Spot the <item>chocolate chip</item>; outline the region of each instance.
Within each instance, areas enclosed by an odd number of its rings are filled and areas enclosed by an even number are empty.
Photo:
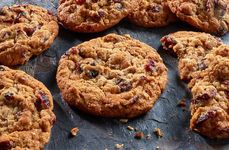
[[[1,64],[0,67],[0,71],[5,71],[5,69]]]
[[[144,67],[145,71],[150,72],[152,72],[156,70],[156,68],[155,61],[151,59],[150,59],[146,65]]]
[[[9,101],[14,100],[14,94],[11,92],[7,92],[7,94],[6,92],[4,96],[5,98],[5,99]]]
[[[38,99],[35,104],[35,106],[39,112],[40,111],[43,109],[48,109],[50,107],[50,103],[48,98],[44,92],[42,91],[38,91],[37,97]]]
[[[99,74],[100,73],[96,70],[90,70],[86,72],[86,75],[90,78],[96,78]]]
[[[75,0],[76,4],[81,5],[82,5],[87,1],[85,0]]]
[[[12,144],[11,141],[1,141],[0,144],[0,150],[10,150],[12,148]]]
[[[200,127],[202,123],[206,121],[211,118],[214,118],[216,115],[217,111],[215,110],[209,110],[208,112],[200,115],[196,122],[197,127]]]

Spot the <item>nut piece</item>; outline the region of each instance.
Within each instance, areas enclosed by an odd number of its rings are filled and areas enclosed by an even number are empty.
[[[155,128],[154,132],[157,137],[159,138],[163,137],[163,134],[160,128]]]
[[[127,126],[127,129],[131,131],[133,131],[135,129],[131,126]]]
[[[140,139],[144,138],[144,133],[142,132],[137,132],[134,137],[136,139]]]
[[[124,144],[115,144],[115,148],[118,149],[122,149],[124,146]]]
[[[128,119],[120,119],[119,122],[123,123],[127,123],[128,121]]]
[[[71,129],[71,134],[74,136],[76,136],[79,130],[77,127]]]

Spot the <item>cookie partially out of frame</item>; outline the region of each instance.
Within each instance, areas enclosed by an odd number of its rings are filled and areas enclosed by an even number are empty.
[[[94,115],[108,117],[113,117],[130,118],[138,116],[145,113],[151,109],[153,105],[160,95],[165,87],[167,82],[167,69],[163,63],[163,62],[156,50],[145,44],[126,35],[124,36],[113,34],[109,34],[109,35],[88,41],[72,48],[63,55],[59,63],[57,74],[57,83],[61,91],[63,97],[69,104],[74,106],[83,111]]]
[[[14,5],[12,6],[5,6],[0,9],[0,64],[7,65],[7,66],[20,65],[26,63],[33,55],[38,55],[50,47],[58,33],[58,28],[57,19],[46,10],[38,6],[30,5]]]
[[[181,78],[189,81],[188,86],[192,93],[193,97],[191,103],[190,109],[192,115],[190,123],[190,128],[210,138],[229,138],[229,80],[229,46],[225,45],[218,39],[206,33],[192,32],[181,31],[176,33],[171,34],[164,37],[161,40],[165,49],[170,49],[174,51],[178,56],[179,60],[179,70]]]
[[[0,66],[0,149],[7,150],[13,149],[18,150],[30,149],[37,150],[43,149],[45,145],[49,141],[52,127],[55,120],[55,116],[53,112],[53,101],[51,93],[49,91],[43,84],[32,77],[21,71],[9,69],[9,68],[4,66]]]
[[[176,16],[172,13],[168,6],[167,0],[139,0],[138,3],[137,7],[128,15],[128,19],[135,24],[140,26],[152,28],[155,27],[162,27],[168,25],[168,24],[176,21],[177,20]]]
[[[229,30],[229,0],[170,0],[168,3],[170,8],[173,13],[175,13],[178,18],[205,32],[213,33],[218,35],[222,35],[228,32]]]
[[[80,32],[90,33],[91,32],[99,32],[107,29],[115,25],[120,22],[123,18],[127,16],[130,12],[136,5],[136,0],[60,0],[59,2],[58,13],[58,17],[61,22],[65,28],[67,28],[73,31]]]

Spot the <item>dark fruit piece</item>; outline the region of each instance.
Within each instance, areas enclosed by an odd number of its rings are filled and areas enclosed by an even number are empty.
[[[39,111],[43,109],[48,109],[50,107],[50,103],[48,98],[44,92],[40,91],[39,91],[37,96],[38,100],[36,101],[35,105],[38,111]]]
[[[85,3],[87,1],[85,0],[75,0],[76,2],[76,4],[81,5]]]
[[[202,62],[202,64],[201,62],[198,66],[198,70],[205,70],[207,68],[206,64]]]
[[[165,50],[168,50],[173,48],[173,45],[174,47],[177,43],[173,38],[168,35],[166,36],[161,39],[162,45]]]
[[[12,145],[10,141],[1,141],[0,144],[0,150],[10,150],[12,147]]]
[[[5,69],[1,64],[0,67],[0,71],[5,71]]]
[[[6,100],[10,101],[14,99],[14,94],[10,92],[7,92],[4,96]]]
[[[212,91],[208,93],[205,93],[196,97],[196,98],[191,100],[192,105],[193,104],[196,104],[209,101],[209,100],[215,96],[216,94],[216,92],[214,91]]]
[[[144,67],[145,71],[150,72],[152,72],[156,70],[156,66],[154,60],[150,59],[146,65]]]
[[[151,6],[148,8],[148,12],[149,11],[156,13],[156,12],[160,12],[161,9],[160,6],[156,5],[155,6]]]
[[[217,111],[215,110],[210,110],[204,114],[201,114],[196,122],[197,127],[201,126],[201,124],[211,118],[214,118],[216,115]]]
[[[27,36],[32,36],[33,34],[36,30],[36,28],[32,28],[24,27],[24,31],[25,31]]]
[[[119,78],[118,79],[117,78],[115,82],[119,87],[121,92],[125,92],[130,90],[132,88],[132,84],[129,82],[123,79]]]
[[[90,78],[96,78],[99,74],[100,73],[96,70],[90,70],[86,72],[86,75]]]

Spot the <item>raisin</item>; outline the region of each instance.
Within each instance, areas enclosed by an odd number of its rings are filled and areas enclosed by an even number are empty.
[[[97,13],[93,13],[92,18],[94,21],[99,22],[101,19],[100,15]]]
[[[215,111],[217,110],[211,110],[207,112],[208,113],[202,114],[200,115],[196,122],[197,127],[198,127],[204,122],[211,118],[214,118],[215,117],[217,112]]]
[[[99,74],[100,73],[96,70],[90,70],[86,72],[86,75],[90,78],[96,78]]]
[[[202,61],[199,65],[198,63],[198,70],[202,70],[201,71],[206,69],[207,67],[208,66],[204,63]]]
[[[98,13],[100,17],[104,17],[105,16],[105,12],[100,10],[99,12],[98,10]]]
[[[0,71],[5,71],[5,69],[1,64],[0,67]]]
[[[120,82],[118,85],[120,89],[121,92],[125,92],[130,90],[132,88],[132,84],[129,82]]]
[[[76,2],[76,4],[81,5],[82,5],[87,1],[85,0],[75,0]]]
[[[32,28],[24,27],[24,30],[27,36],[32,36],[35,31],[36,31],[36,28]]]
[[[163,47],[165,50],[168,50],[172,48],[177,44],[176,40],[175,40],[171,37],[167,35],[168,36],[163,37],[161,40]]]
[[[0,144],[0,149],[3,150],[10,150],[12,147],[12,143],[9,141],[1,141]]]
[[[150,59],[146,65],[144,67],[145,71],[150,72],[157,70],[156,69],[155,61],[151,59]]]
[[[48,109],[50,107],[50,103],[48,98],[44,92],[40,91],[39,91],[37,96],[38,100],[36,101],[35,105],[38,111],[39,111],[43,109]]]
[[[10,92],[6,92],[8,93],[5,93],[4,98],[5,96],[5,99],[9,101],[14,100],[14,94]]]
[[[77,72],[82,73],[83,71],[79,63],[76,63],[76,64],[75,68]]]
[[[156,5],[154,6],[149,6],[148,11],[151,11],[155,13],[158,12],[160,12],[161,9],[160,6]]]

